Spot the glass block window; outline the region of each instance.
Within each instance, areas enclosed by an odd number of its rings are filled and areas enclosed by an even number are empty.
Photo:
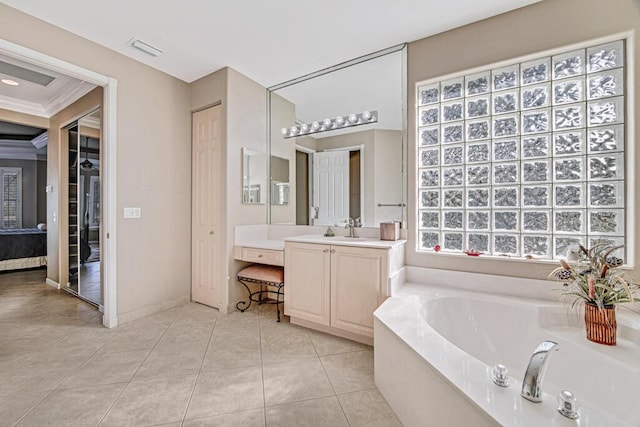
[[[590,246],[599,241],[622,245],[625,237],[625,89],[624,40],[565,52],[444,80],[417,84],[417,216],[418,250],[428,251],[438,245],[442,251],[458,252],[470,250],[487,254],[548,259],[564,257],[569,246],[576,243]]]

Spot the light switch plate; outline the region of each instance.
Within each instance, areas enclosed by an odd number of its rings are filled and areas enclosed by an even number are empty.
[[[137,207],[125,207],[124,210],[124,218],[140,218],[141,216],[141,208]]]

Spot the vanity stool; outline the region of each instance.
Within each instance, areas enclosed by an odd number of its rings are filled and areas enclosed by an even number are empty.
[[[276,304],[277,312],[277,322],[280,322],[280,306],[283,302],[284,274],[284,268],[280,266],[267,265],[261,264],[255,264],[241,270],[237,275],[237,279],[247,290],[249,294],[249,301],[241,301],[236,304],[236,308],[242,312],[246,311],[250,306],[253,301],[259,304]],[[275,292],[277,296],[275,301],[268,300],[262,296]],[[248,284],[260,284],[260,290],[252,292]]]

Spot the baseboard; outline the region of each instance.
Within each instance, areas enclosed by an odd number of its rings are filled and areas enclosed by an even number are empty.
[[[107,327],[108,328],[113,328],[117,326],[118,326],[118,317],[116,316],[110,318],[105,314],[103,314],[103,326]]]
[[[229,314],[232,312],[236,311],[235,306],[234,304],[220,304],[218,310],[219,308],[219,312],[223,314]]]
[[[45,283],[48,285],[53,287],[57,289],[61,289],[60,284],[52,280],[53,279],[46,278]]]
[[[121,324],[134,320],[162,311],[178,306],[186,304],[190,302],[190,295],[186,295],[175,299],[157,304],[152,306],[146,307],[126,313],[119,314],[117,318],[117,322]]]

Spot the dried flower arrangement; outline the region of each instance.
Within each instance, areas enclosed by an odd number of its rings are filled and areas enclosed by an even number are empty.
[[[624,264],[623,260],[612,254],[622,246],[615,247],[610,244],[595,244],[591,249],[587,249],[580,245],[575,263],[571,264],[564,260],[559,261],[561,265],[550,273],[549,278],[556,280],[563,281],[566,288],[562,295],[573,298],[572,307],[580,303],[584,303],[584,309],[586,332],[587,339],[600,344],[615,345],[617,337],[616,306],[621,303],[640,302],[640,298],[635,297],[640,287],[628,278],[617,268]]]
[[[554,280],[563,281],[568,290],[563,293],[573,298],[572,307],[581,302],[595,304],[600,310],[616,306],[621,303],[640,302],[636,295],[640,287],[617,268],[624,264],[623,260],[612,255],[617,250],[623,246],[614,247],[608,244],[601,243],[595,245],[591,248],[587,249],[581,245],[578,259],[575,263],[571,264],[564,260],[560,260],[561,265],[550,273],[549,278]]]

